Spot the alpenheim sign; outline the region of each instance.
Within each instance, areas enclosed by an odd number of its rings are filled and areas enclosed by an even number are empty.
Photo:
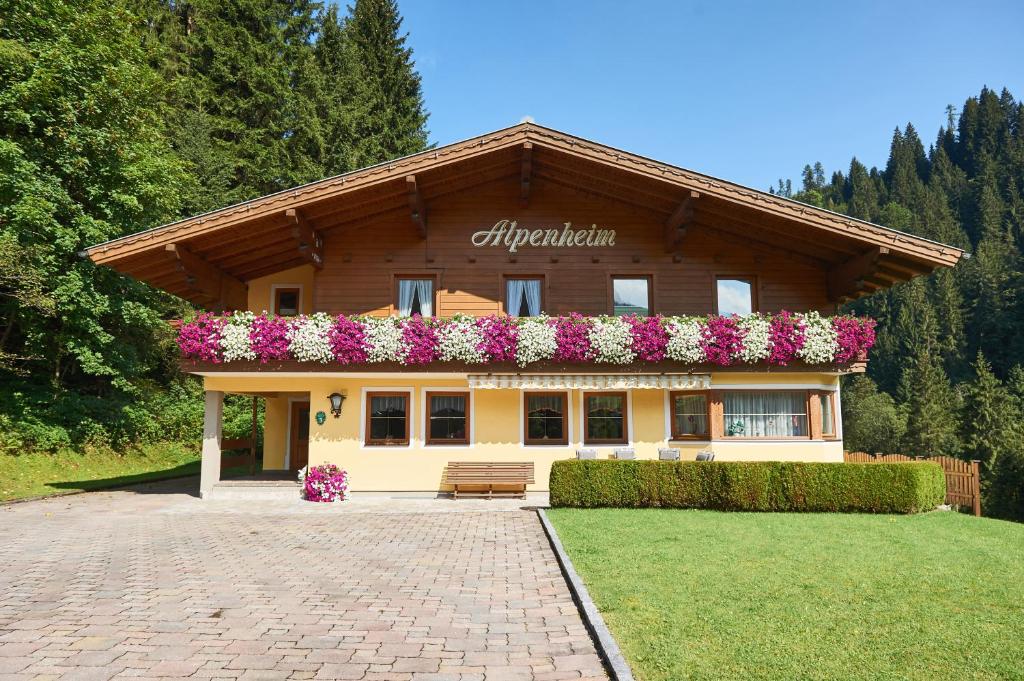
[[[490,229],[475,232],[470,239],[474,247],[497,246],[504,246],[513,254],[523,247],[608,247],[615,246],[616,230],[598,229],[593,223],[589,228],[574,229],[571,222],[565,222],[561,228],[541,228],[531,229],[518,227],[516,220],[503,219],[496,222]]]

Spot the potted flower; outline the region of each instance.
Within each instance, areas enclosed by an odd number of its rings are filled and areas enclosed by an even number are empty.
[[[332,502],[345,500],[348,495],[348,477],[346,471],[333,464],[323,464],[315,466],[308,466],[299,471],[298,479],[303,488],[303,497],[307,500],[317,502]]]

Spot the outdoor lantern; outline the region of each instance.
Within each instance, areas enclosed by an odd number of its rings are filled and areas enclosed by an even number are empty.
[[[331,404],[331,413],[336,419],[341,415],[342,405],[345,399],[345,395],[335,392],[328,396]]]

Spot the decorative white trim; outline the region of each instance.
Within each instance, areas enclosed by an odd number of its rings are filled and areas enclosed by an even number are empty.
[[[534,450],[564,450],[580,447],[581,438],[576,437],[574,418],[574,411],[572,407],[573,394],[578,391],[558,388],[540,388],[536,389],[521,390],[518,397],[519,423],[519,449]],[[525,416],[525,392],[550,392],[565,393],[567,402],[566,406],[567,414],[567,445],[537,445],[525,443],[525,433],[526,429]]]
[[[420,440],[424,447],[432,450],[453,449],[472,449],[475,444],[475,419],[476,415],[475,402],[475,391],[469,388],[445,386],[436,386],[434,387],[422,387],[420,394],[420,417],[419,422]],[[428,444],[428,435],[427,426],[428,416],[427,412],[428,402],[426,392],[466,393],[468,395],[469,421],[468,444]]]
[[[270,295],[269,306],[267,309],[270,314],[275,314],[276,291],[279,289],[298,289],[299,292],[297,304],[297,311],[298,315],[304,314],[304,309],[303,305],[304,299],[304,287],[302,284],[290,283],[281,283],[277,284],[272,284],[270,288]]]
[[[412,419],[415,413],[415,391],[413,387],[405,386],[391,386],[377,387],[367,386],[361,388],[360,403],[359,449],[380,450],[404,450],[411,449],[415,446],[421,446],[422,442],[417,437],[418,433],[410,421],[409,425],[409,442],[405,445],[366,445],[366,424],[367,392],[404,392],[409,394],[409,403],[407,411],[407,419]]]
[[[711,374],[582,374],[578,375],[468,374],[467,379],[469,387],[479,389],[514,389],[527,390],[550,389],[600,391],[643,389],[700,390],[708,389],[711,384]]]
[[[802,383],[797,383],[789,384],[785,383],[773,384],[735,384],[719,383],[713,382],[711,388],[718,390],[759,390],[763,391],[770,390],[815,390],[831,392],[837,391],[837,384]]]

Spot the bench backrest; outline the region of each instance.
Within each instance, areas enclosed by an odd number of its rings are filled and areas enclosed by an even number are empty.
[[[532,462],[449,462],[445,472],[446,479],[450,482],[470,483],[479,481],[483,483],[498,482],[525,483],[530,484],[534,483],[534,466]]]

